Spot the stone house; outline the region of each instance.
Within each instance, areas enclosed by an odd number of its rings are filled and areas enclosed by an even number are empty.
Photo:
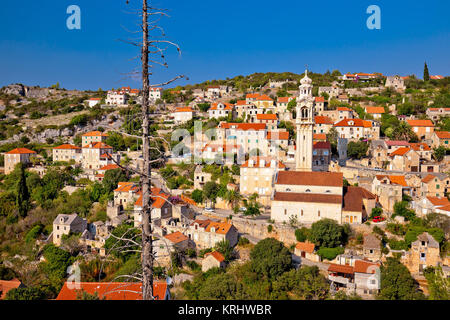
[[[450,116],[450,107],[446,108],[429,108],[426,110],[426,114],[431,120],[436,121],[440,119],[442,117]]]
[[[12,172],[17,164],[20,163],[27,165],[30,163],[30,157],[37,154],[36,153],[36,152],[26,148],[16,148],[4,154],[4,162],[5,174],[8,174]]]
[[[105,142],[108,137],[108,134],[98,131],[90,131],[92,132],[88,132],[82,135],[82,147],[87,146],[94,143],[101,142]]]
[[[231,246],[235,246],[238,241],[238,231],[234,225],[228,222],[216,222],[209,220],[195,220],[189,227],[187,234],[190,239],[195,242],[197,248],[199,249],[210,248],[214,247],[216,243],[228,240]]]
[[[381,285],[381,280],[379,266],[380,268],[380,263],[372,263],[367,261],[361,260],[356,260],[354,267],[354,276],[355,290],[356,294],[361,295],[373,295],[377,294],[380,289]]]
[[[194,189],[198,189],[202,190],[204,186],[207,182],[211,181],[211,173],[203,172],[203,166],[199,166],[201,165],[197,166],[194,172]]]
[[[403,78],[397,75],[393,76],[387,76],[386,78],[385,87],[395,89],[393,90],[400,91],[404,91],[406,88]]]
[[[302,258],[309,259],[307,260],[318,262],[320,261],[320,256],[318,256],[315,252],[315,246],[313,243],[307,242],[298,242],[295,247],[294,252],[294,254]]]
[[[368,106],[365,107],[365,112],[373,117],[374,119],[379,120],[380,120],[385,111],[384,107]]]
[[[175,123],[179,124],[182,123],[186,122],[192,119],[193,117],[194,112],[192,108],[188,107],[179,107],[181,108],[176,108],[176,109],[173,114]]]
[[[421,185],[419,194],[423,197],[428,196],[443,197],[450,192],[450,177],[446,174],[427,174],[421,181]]]
[[[411,127],[413,131],[417,136],[420,140],[425,139],[430,139],[434,131],[434,125],[432,121],[430,120],[406,120],[406,121]]]
[[[328,142],[319,141],[317,142],[313,142],[313,171],[328,171],[329,164],[331,163],[331,144]]]
[[[234,114],[234,105],[229,103],[213,103],[211,107],[208,111],[209,117],[212,118],[218,119],[224,117],[228,117],[229,114],[231,114],[233,118]]]
[[[164,193],[161,189],[157,188],[151,188],[151,194],[152,204],[151,208],[152,218],[154,222],[160,222],[161,219],[166,219],[172,217],[172,205],[169,201],[170,195]],[[143,200],[142,191],[139,191],[139,197],[136,201],[134,205],[134,226],[139,227],[142,222],[142,206]]]
[[[273,182],[277,172],[285,170],[286,166],[282,162],[270,157],[250,157],[245,163],[241,165],[240,172],[240,194],[249,196],[256,192],[259,197],[259,201],[264,205],[269,205],[273,189]]]
[[[381,242],[379,238],[372,234],[366,234],[368,235],[364,235],[363,241],[363,245],[362,254],[364,258],[373,262],[381,260],[382,255],[381,248]]]
[[[317,134],[326,134],[330,131],[334,124],[331,118],[327,116],[315,116],[314,119],[315,123],[314,128],[314,133]]]
[[[206,253],[202,261],[202,272],[205,272],[212,268],[216,267],[217,268],[223,268],[227,265],[226,264],[224,256],[220,253],[216,251]]]
[[[97,142],[82,146],[82,165],[84,169],[91,170],[95,171],[108,164],[113,163],[111,159],[113,156],[113,148],[110,146],[102,142]],[[119,162],[119,157],[117,157],[116,161]]]
[[[402,258],[402,262],[409,270],[413,274],[421,274],[425,268],[430,266],[435,267],[441,262],[439,247],[439,243],[429,234],[426,231],[418,236],[416,241],[412,242],[411,248]]]
[[[254,116],[253,118],[253,122],[256,123],[262,123],[266,124],[266,128],[269,130],[273,130],[277,129],[278,125],[278,118],[276,114],[256,114],[255,118]]]
[[[441,146],[445,147],[446,148],[450,148],[450,132],[448,131],[435,131],[431,137],[432,145],[433,148],[437,148]]]
[[[447,197],[442,197],[426,196],[419,200],[412,203],[412,205],[418,215],[426,215],[430,213],[436,212],[443,207],[445,207],[450,206],[450,202]]]
[[[419,155],[421,160],[431,161],[432,159],[432,151],[430,147],[425,143],[410,143],[410,148],[417,152]]]
[[[345,138],[354,141],[358,141],[362,138],[371,140],[374,139],[379,139],[379,135],[380,127],[374,125],[374,123],[368,120],[354,119],[350,119],[346,118],[334,124],[334,126],[337,131],[340,138]]]
[[[82,150],[81,148],[74,145],[68,144],[64,144],[57,147],[53,148],[53,160],[54,162],[59,161],[63,161],[68,162],[73,159],[76,163],[80,163],[82,158]]]
[[[393,152],[389,154],[390,160],[391,160],[387,168],[392,171],[415,172],[419,172],[420,161],[420,157],[418,153],[409,147],[402,147]]]
[[[87,220],[80,217],[76,214],[67,215],[65,214],[59,214],[53,222],[53,243],[58,246],[61,244],[62,236],[64,235],[68,235],[71,233],[83,233],[87,228]]]

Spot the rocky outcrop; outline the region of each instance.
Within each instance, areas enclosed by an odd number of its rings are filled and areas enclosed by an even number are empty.
[[[1,91],[2,91],[7,94],[21,96],[25,96],[26,92],[25,86],[21,84],[11,84],[1,89]]]

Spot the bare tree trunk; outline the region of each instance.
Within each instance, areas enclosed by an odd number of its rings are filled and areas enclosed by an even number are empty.
[[[143,125],[142,123],[143,135],[143,157],[144,163],[142,179],[142,205],[143,209],[142,214],[142,259],[143,279],[142,292],[143,300],[153,300],[153,252],[151,218],[151,171],[149,141],[149,56],[148,41],[149,37],[148,22],[148,11],[147,0],[143,0],[143,6],[142,13],[143,17],[142,24],[143,34],[142,57],[142,91],[143,89],[142,109]]]

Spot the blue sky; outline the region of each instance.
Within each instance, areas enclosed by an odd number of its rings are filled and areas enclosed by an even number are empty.
[[[432,74],[450,75],[450,0],[339,0],[280,0],[276,1],[260,0],[209,1],[201,0],[156,0],[154,5],[170,9],[170,17],[162,21],[169,39],[179,43],[182,50],[181,56],[173,49],[167,56],[169,69],[156,68],[152,83],[162,82],[178,74],[189,75],[190,81],[180,80],[176,83],[181,85],[260,72],[303,72],[306,63],[314,73],[337,69],[343,72],[381,72],[387,75],[396,74],[405,75],[413,73],[421,77],[425,59]],[[18,82],[30,85],[48,86],[58,82],[67,89],[108,89],[128,85],[139,88],[140,83],[126,75],[137,66],[137,61],[130,60],[139,53],[137,48],[119,41],[134,36],[124,29],[135,30],[139,18],[126,12],[136,8],[140,0],[130,0],[131,4],[127,6],[124,0],[3,0],[0,15],[0,86]],[[68,30],[66,26],[67,7],[74,4],[81,8],[81,30]],[[373,3],[381,8],[381,30],[368,30],[366,8]]]

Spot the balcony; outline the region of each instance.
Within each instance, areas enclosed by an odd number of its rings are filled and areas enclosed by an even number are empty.
[[[352,281],[348,278],[347,278],[340,276],[335,276],[329,275],[328,279],[331,281],[342,284],[347,285],[349,285],[351,282]]]

